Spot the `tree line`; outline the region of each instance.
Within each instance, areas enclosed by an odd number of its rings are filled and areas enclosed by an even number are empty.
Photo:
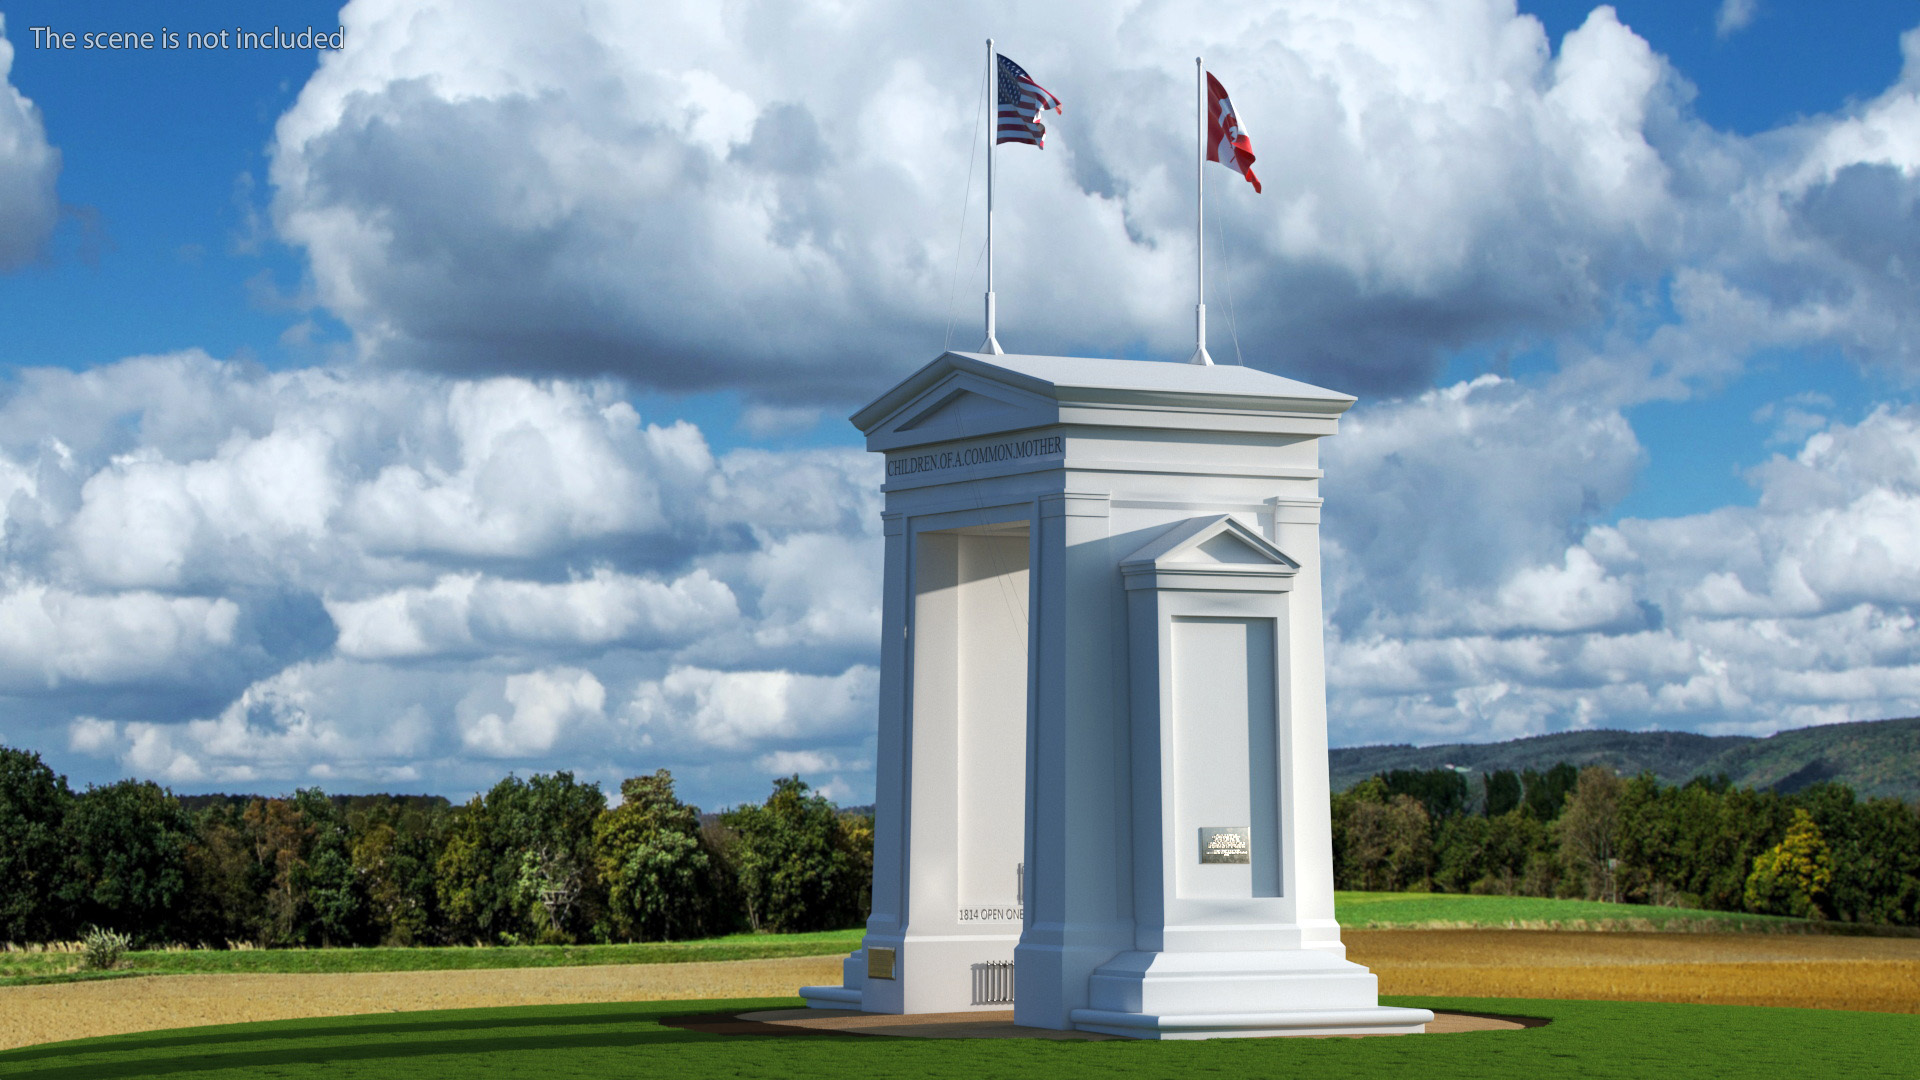
[[[566,772],[508,777],[461,806],[422,796],[330,796],[312,787],[287,797],[207,796],[180,798],[152,782],[128,780],[75,792],[35,754],[0,746],[0,942],[72,941],[96,926],[126,934],[137,944],[250,945],[258,947],[549,943],[678,940],[746,930],[811,931],[859,925],[870,906],[872,816],[842,811],[795,776],[776,780],[766,801],[707,814],[677,799],[667,770],[623,781],[617,808],[598,787]]]
[[[1822,783],[1793,794],[1734,787],[1723,777],[1665,786],[1649,773],[1626,779],[1603,767],[1576,768],[1563,762],[1546,771],[1480,773],[1477,786],[1452,768],[1383,772],[1332,798],[1335,879],[1340,888],[1586,898],[1885,925],[1920,925],[1920,808],[1889,798],[1861,800],[1844,784]]]
[[[691,939],[742,930],[805,931],[857,926],[870,907],[873,825],[871,814],[842,811],[795,776],[776,780],[767,799],[708,815],[678,799],[667,770],[623,781],[617,808],[598,787],[564,772],[508,777],[461,806],[424,796],[330,796],[313,787],[283,798],[175,795],[151,782],[128,780],[75,792],[34,754],[0,746],[0,942],[72,941],[94,926],[124,933],[140,944],[312,946],[568,943]],[[1858,800],[1846,786],[1824,783],[1790,795],[1734,787],[1723,778],[1675,785],[1562,763],[1547,771],[1481,773],[1476,784],[1454,769],[1385,772],[1331,798],[1336,882],[1341,888],[1589,898],[1891,925],[1920,925],[1920,809],[1893,799]]]

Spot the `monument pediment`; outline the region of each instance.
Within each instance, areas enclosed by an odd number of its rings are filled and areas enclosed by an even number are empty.
[[[1121,562],[1123,567],[1146,566],[1226,566],[1271,567],[1275,572],[1292,574],[1300,565],[1258,533],[1228,514],[1192,518],[1169,527],[1162,535]]]
[[[912,394],[894,394],[862,411],[869,449],[881,451],[986,436],[1050,425],[1058,421],[1058,405],[1042,396],[972,371],[948,369],[937,379],[922,382]]]
[[[1300,565],[1254,530],[1227,514],[1196,517],[1172,525],[1160,536],[1121,562],[1120,567],[1127,588],[1200,588],[1229,590],[1280,591],[1288,589]]]
[[[906,445],[983,436],[1045,425],[1057,420],[1057,411],[1045,400],[969,374],[956,372],[897,410],[894,417],[873,434],[877,437],[903,437]]]

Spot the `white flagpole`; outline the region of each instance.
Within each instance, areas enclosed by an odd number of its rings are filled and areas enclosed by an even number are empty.
[[[987,126],[988,174],[987,180],[986,249],[987,284],[985,295],[985,340],[979,352],[991,355],[999,355],[1005,353],[996,337],[996,312],[993,271],[993,223],[995,164],[995,149],[997,142],[998,112],[998,72],[993,39],[986,39],[988,71],[989,121]]]
[[[1196,350],[1189,362],[1196,365],[1212,366],[1213,362],[1206,348],[1206,319],[1204,279],[1204,165],[1206,161],[1206,140],[1207,126],[1205,85],[1202,58],[1196,56],[1196,111],[1197,133],[1196,189],[1197,281],[1196,326]]]

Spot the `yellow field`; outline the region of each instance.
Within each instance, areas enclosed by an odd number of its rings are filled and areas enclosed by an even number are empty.
[[[0,1049],[51,1041],[180,1027],[321,1016],[498,1006],[792,995],[799,986],[839,981],[841,958],[821,957],[699,963],[339,974],[264,974],[168,975],[37,986],[0,987]]]
[[[1597,999],[1783,1006],[1920,1013],[1920,939],[1761,934],[1578,933],[1514,930],[1346,930],[1349,958],[1375,970],[1383,994]]]

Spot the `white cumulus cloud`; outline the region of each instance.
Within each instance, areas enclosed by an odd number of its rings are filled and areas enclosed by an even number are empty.
[[[1588,726],[1661,727],[1749,732],[1920,712],[1920,649],[1913,636],[1920,591],[1909,539],[1920,530],[1920,415],[1883,406],[1854,424],[1833,422],[1751,472],[1758,502],[1694,515],[1599,523],[1597,502],[1583,506],[1565,498],[1620,466],[1594,450],[1593,434],[1609,424],[1544,423],[1537,427],[1486,428],[1473,445],[1485,467],[1469,484],[1515,482],[1509,455],[1524,449],[1559,476],[1560,497],[1529,497],[1524,485],[1502,502],[1453,483],[1401,509],[1342,520],[1339,470],[1330,466],[1328,516],[1333,524],[1328,569],[1335,581],[1328,667],[1337,735],[1347,741],[1485,739]],[[1405,446],[1381,437],[1397,430],[1429,430],[1420,413],[1437,412],[1471,424],[1477,397],[1500,386],[1484,382],[1426,396],[1387,412],[1385,430],[1363,423],[1339,457],[1368,481],[1367,466],[1397,474]],[[1419,540],[1394,548],[1371,532],[1422,520]],[[1448,558],[1468,538],[1481,537],[1489,552],[1465,563]],[[1535,399],[1515,414],[1568,415]],[[1438,507],[1449,498],[1478,513],[1449,515]],[[1548,540],[1555,532],[1575,539],[1557,552]],[[1388,498],[1413,489],[1388,484]]]
[[[461,738],[467,748],[492,757],[526,757],[546,754],[571,729],[603,720],[606,690],[591,672],[570,668],[557,668],[507,677],[502,694],[508,706],[506,710],[477,712],[461,717]]]
[[[52,689],[71,682],[116,683],[150,680],[165,682],[193,681],[193,666],[232,643],[239,608],[225,598],[167,596],[143,590],[101,595],[81,594],[39,583],[26,583],[0,590],[0,680],[13,687]]]
[[[8,39],[5,18],[0,15],[0,271],[16,268],[36,257],[53,231],[60,211],[55,186],[61,166],[61,153],[49,144],[41,114],[34,104],[14,87],[10,80],[15,47]]]
[[[603,646],[617,642],[646,647],[670,647],[712,632],[739,617],[735,597],[727,585],[700,569],[668,584],[601,568],[582,579],[558,584],[490,579],[474,574],[445,576],[430,587],[395,590],[366,600],[327,602],[327,611],[341,632],[336,646],[341,654],[367,660],[495,650],[521,644],[568,646]]]
[[[800,675],[789,671],[722,671],[686,666],[675,667],[662,678],[641,683],[623,709],[625,718],[641,731],[658,740],[732,749],[775,740],[788,742],[853,736],[873,723],[879,673],[871,666],[859,665],[833,676]]]
[[[794,1],[757,5],[750,20],[690,5],[592,2],[529,17],[514,4],[357,0],[342,11],[352,48],[328,56],[277,129],[272,177],[280,232],[308,253],[323,302],[348,322],[368,356],[450,370],[614,371],[660,387],[744,387],[766,398],[855,395],[871,390],[870,370],[902,371],[945,334],[980,77],[973,51],[955,48],[1000,20],[983,4],[913,9],[866,0],[824,9]],[[1286,148],[1261,198],[1233,189],[1218,199],[1220,281],[1244,298],[1284,294],[1288,304],[1244,303],[1249,341],[1291,341],[1291,366],[1392,388],[1415,385],[1442,349],[1483,335],[1566,327],[1590,320],[1625,283],[1650,279],[1672,252],[1685,211],[1648,129],[1677,108],[1666,64],[1602,6],[1554,52],[1539,23],[1504,0],[1315,0],[1223,11],[1190,1],[1129,8],[1070,2],[1028,12],[1004,47],[1068,102],[1043,151],[1004,149],[999,257],[1004,332],[1024,351],[1111,349],[1139,342],[1178,352],[1191,256],[1189,57],[1203,50],[1232,88],[1260,147]],[[977,204],[957,262],[969,268],[979,241]]]

